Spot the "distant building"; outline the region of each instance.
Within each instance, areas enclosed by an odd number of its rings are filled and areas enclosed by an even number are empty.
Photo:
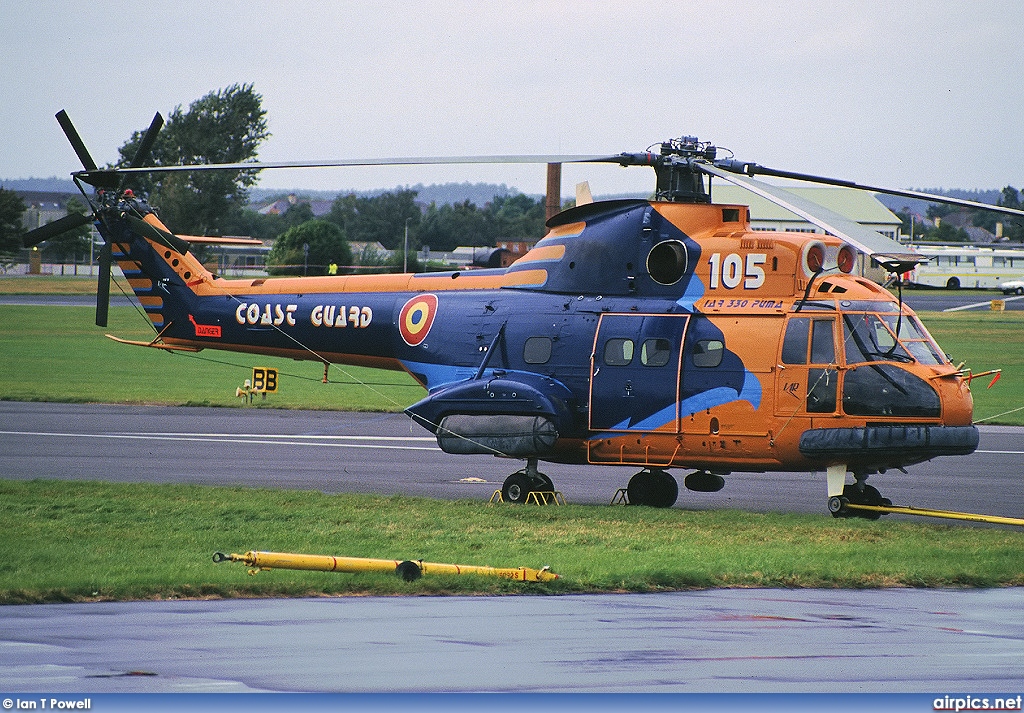
[[[818,204],[894,240],[900,239],[901,220],[878,200],[875,195],[865,191],[839,187],[786,187],[784,189]],[[712,189],[712,197],[715,203],[749,205],[752,230],[787,232],[825,233],[822,229],[791,212],[738,186],[715,184]]]
[[[26,230],[31,230],[47,224],[67,215],[66,205],[69,199],[76,198],[85,203],[80,194],[66,193],[57,193],[30,191],[16,191],[26,205],[26,210],[23,216],[22,221]]]
[[[526,254],[535,245],[537,241],[512,240],[508,239],[500,239],[496,241],[496,247],[507,250],[512,256],[513,261]]]

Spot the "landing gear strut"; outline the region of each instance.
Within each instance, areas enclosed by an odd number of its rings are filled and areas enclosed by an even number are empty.
[[[525,503],[531,492],[553,491],[554,487],[550,478],[537,469],[538,460],[534,458],[528,458],[526,467],[508,476],[502,485],[502,497],[505,502],[514,503]]]
[[[678,485],[675,479],[665,471],[657,468],[647,468],[633,475],[630,480],[627,487],[628,502],[632,505],[644,505],[659,508],[667,508],[672,506],[676,501],[678,494]]]
[[[841,496],[830,497],[828,501],[828,508],[834,518],[857,517],[873,520],[879,519],[883,513],[846,508],[848,504],[879,506],[892,506],[892,501],[881,496],[878,490],[872,486],[866,484],[867,474],[854,472],[855,483],[845,485]]]

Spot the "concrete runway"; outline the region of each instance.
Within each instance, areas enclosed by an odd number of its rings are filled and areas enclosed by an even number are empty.
[[[902,590],[867,591],[733,590],[667,594],[546,597],[366,598],[158,602],[15,606],[0,609],[0,691],[307,691],[840,692],[989,691],[1015,695],[1024,688],[1024,590]],[[427,434],[401,415],[235,409],[0,403],[0,458],[6,478],[98,479],[125,482],[180,482],[314,489],[330,492],[381,492],[486,500],[518,463],[487,457],[457,457],[442,453]],[[1019,465],[1024,455],[1024,428],[983,427],[980,452],[874,477],[870,481],[898,504],[1024,516]],[[826,517],[823,474],[733,474],[721,493],[682,493],[678,507],[814,512]],[[606,503],[634,468],[544,467],[571,503]]]

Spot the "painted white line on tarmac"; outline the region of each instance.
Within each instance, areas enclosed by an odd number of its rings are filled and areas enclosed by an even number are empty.
[[[423,443],[436,443],[433,437],[342,436],[267,435],[179,433],[75,433],[19,431],[0,431],[0,435],[40,437],[71,438],[98,438],[128,440],[141,440],[279,445],[313,446],[343,448],[381,448],[403,450],[440,451],[438,446],[412,445],[390,445],[386,442],[404,443],[411,441]],[[1004,450],[987,450],[979,449],[973,452],[979,454],[1023,456],[1024,451]],[[351,441],[370,441],[370,443],[349,442]]]
[[[991,305],[991,300],[986,300],[986,301],[944,309],[943,312],[955,312],[984,307],[988,309]],[[1012,297],[1005,297],[1001,298],[1006,302],[1024,299],[1024,296],[1016,296]],[[992,298],[995,299],[1000,299],[998,298]]]
[[[160,435],[148,434],[74,433],[0,431],[0,435],[58,438],[78,438],[157,441],[222,443],[266,445],[287,445],[315,447],[410,450],[440,452],[439,447],[393,445],[378,441],[373,443],[329,442],[302,440],[280,440],[300,437],[279,436],[275,437],[236,435],[211,436],[207,435],[173,434]],[[386,440],[402,442],[414,439],[391,438]]]
[[[346,440],[369,441],[403,441],[435,442],[435,437],[424,437],[344,435],[318,435],[296,434],[258,434],[260,438],[283,439],[316,440]],[[106,435],[124,435],[128,436],[143,435],[158,437],[206,437],[217,438],[254,437],[256,434],[222,433],[157,432],[149,432],[141,434],[136,432],[111,432]]]

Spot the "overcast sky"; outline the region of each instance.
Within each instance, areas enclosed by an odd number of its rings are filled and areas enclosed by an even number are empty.
[[[98,164],[115,160],[118,147],[152,118],[233,83],[253,83],[263,99],[272,136],[259,151],[261,160],[275,161],[393,156],[633,152],[672,137],[692,134],[767,166],[895,187],[994,188],[1024,185],[1024,16],[1018,0],[789,1],[759,0],[528,2],[202,2],[168,0],[134,3],[0,0],[0,178],[66,176],[80,166],[53,116],[66,108]],[[544,167],[505,166],[264,171],[261,187],[362,189],[447,181],[502,182],[528,193],[544,193]],[[583,166],[564,169],[563,194],[586,178],[596,194],[651,190],[651,169]]]

